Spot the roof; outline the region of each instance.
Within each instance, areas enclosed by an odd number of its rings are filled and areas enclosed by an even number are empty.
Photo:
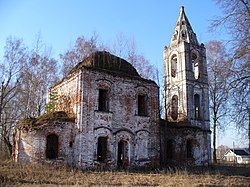
[[[140,77],[140,76],[137,71],[130,63],[125,60],[110,53],[106,51],[99,51],[92,53],[89,57],[85,58],[82,62],[78,63],[69,73],[70,74],[74,72],[83,67],[88,68],[99,70],[105,70],[109,72],[121,75],[127,75],[136,77]]]
[[[172,34],[171,44],[175,44],[184,41],[191,44],[198,45],[198,43],[196,35],[193,30],[191,25],[185,13],[184,8],[185,7],[181,6],[179,16],[177,21],[176,24],[173,35]]]
[[[231,149],[229,149],[237,155],[242,156],[250,156],[249,152],[248,154],[244,149],[233,149],[235,150]]]
[[[67,76],[64,77],[64,78],[53,85],[52,88],[60,84],[71,77],[77,72],[81,69],[88,69],[96,71],[105,72],[103,73],[111,74],[116,76],[127,77],[134,80],[134,79],[148,83],[153,84],[158,87],[158,86],[155,81],[141,77],[137,71],[133,66],[133,65],[128,62],[125,60],[110,53],[106,51],[96,51],[82,61],[77,64],[76,66],[71,69]]]

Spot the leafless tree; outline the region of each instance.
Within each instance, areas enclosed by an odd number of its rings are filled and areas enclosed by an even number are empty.
[[[19,92],[19,98],[18,96],[19,101],[22,105],[21,110],[22,108],[22,116],[30,116],[34,117],[40,115],[44,112],[47,94],[49,87],[58,80],[57,65],[57,60],[51,57],[51,49],[46,47],[41,41],[40,37],[37,38],[35,47],[29,53],[29,58],[27,59],[21,72],[21,77],[20,82],[21,84]]]
[[[130,39],[123,34],[121,33],[122,34],[118,34],[112,44],[108,47],[107,48],[110,52],[115,54],[116,55],[125,59],[129,62],[136,68],[138,72],[143,78],[155,80],[157,79],[157,68],[156,68],[151,64],[149,60],[145,58],[145,56],[139,53],[136,47],[136,43],[135,43],[134,39]]]
[[[222,17],[218,17],[214,20],[213,21],[211,25],[211,29],[214,30],[220,28],[224,28],[227,33],[228,33],[230,37],[228,41],[232,44],[232,52],[234,56],[234,58],[243,58],[247,56],[249,60],[250,34],[250,29],[249,31],[250,23],[250,4],[249,0],[214,0],[220,7],[222,9],[223,13]]]
[[[249,92],[250,70],[250,6],[250,0],[214,0],[219,5],[223,12],[222,16],[217,18],[212,22],[211,27],[212,30],[220,29],[225,31],[229,36],[227,43],[230,49],[230,57],[233,63],[231,67],[227,70],[232,73],[231,81],[230,84],[232,88],[231,97],[232,106],[233,108],[232,117],[235,121],[239,130],[248,130],[249,144],[250,147],[250,109]]]
[[[216,144],[217,128],[223,127],[225,125],[225,121],[226,117],[229,113],[228,100],[230,89],[229,80],[230,82],[230,72],[226,70],[231,66],[231,62],[227,59],[228,57],[226,53],[225,48],[221,42],[217,41],[211,41],[206,44],[207,53],[209,80],[210,105],[210,110],[212,123],[213,133],[213,159],[215,164],[217,160],[216,153]]]
[[[12,147],[11,140],[13,129],[19,119],[25,117],[32,116],[34,117],[40,115],[44,111],[46,98],[48,89],[57,79],[57,61],[50,57],[50,49],[48,50],[41,42],[40,37],[39,37],[34,48],[29,51],[23,44],[21,40],[11,38],[7,39],[4,57],[0,64],[0,129],[1,143],[3,148],[6,148],[9,157],[11,155]]]
[[[98,50],[97,43],[97,36],[95,35],[88,40],[83,36],[81,36],[77,38],[73,47],[65,52],[64,54],[60,54],[60,57],[62,61],[62,64],[61,73],[63,77],[67,75],[68,73],[74,66],[92,53]]]
[[[19,114],[15,107],[16,102],[15,101],[17,95],[20,87],[20,73],[27,58],[26,50],[22,43],[22,40],[13,38],[7,38],[5,49],[4,58],[0,64],[0,84],[1,82],[0,89],[0,131],[1,141],[2,145],[1,148],[6,148],[9,156],[11,155],[12,151],[11,138],[11,134],[13,126],[18,118]]]
[[[60,55],[62,62],[62,76],[66,76],[68,73],[74,66],[92,53],[98,50],[105,50],[110,52],[126,60],[132,64],[137,70],[140,75],[145,78],[155,80],[157,76],[157,72],[155,67],[150,64],[149,60],[144,57],[143,55],[138,53],[134,39],[130,39],[123,34],[118,34],[112,43],[104,45],[98,45],[97,35],[93,35],[89,40],[82,36],[77,38],[73,48],[69,49],[65,53]]]

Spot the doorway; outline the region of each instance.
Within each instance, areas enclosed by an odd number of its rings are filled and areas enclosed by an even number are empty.
[[[117,164],[118,168],[126,168],[128,165],[128,160],[129,162],[128,155],[128,145],[126,141],[120,140],[122,141],[119,141],[118,145],[117,160]]]
[[[55,134],[51,134],[47,136],[46,141],[46,158],[49,159],[56,159],[58,156],[58,136]]]

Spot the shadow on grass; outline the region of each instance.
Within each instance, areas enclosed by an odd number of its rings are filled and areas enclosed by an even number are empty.
[[[167,165],[169,166],[154,169],[152,168],[142,168],[144,167],[137,168],[133,168],[126,170],[115,170],[118,171],[125,171],[131,173],[155,173],[168,174],[181,173],[198,175],[205,174],[218,174],[226,176],[241,176],[250,177],[250,165],[230,165],[216,164],[218,165],[200,166],[185,166],[177,165],[179,166],[173,165]]]

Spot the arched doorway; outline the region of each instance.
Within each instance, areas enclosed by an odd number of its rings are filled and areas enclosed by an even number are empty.
[[[107,158],[108,146],[108,138],[106,137],[100,137],[98,138],[97,147],[97,160],[100,162],[105,162]]]
[[[168,160],[172,160],[174,155],[174,143],[172,139],[170,139],[167,141],[166,148],[166,157]]]
[[[47,136],[46,141],[46,158],[49,159],[56,159],[58,156],[58,136],[55,134],[51,134]]]
[[[129,163],[127,162],[129,162],[128,153],[128,143],[125,141],[122,140],[118,142],[117,163],[118,168],[125,168],[127,167]]]
[[[188,139],[186,142],[186,154],[188,159],[193,158],[193,143],[191,139]]]

